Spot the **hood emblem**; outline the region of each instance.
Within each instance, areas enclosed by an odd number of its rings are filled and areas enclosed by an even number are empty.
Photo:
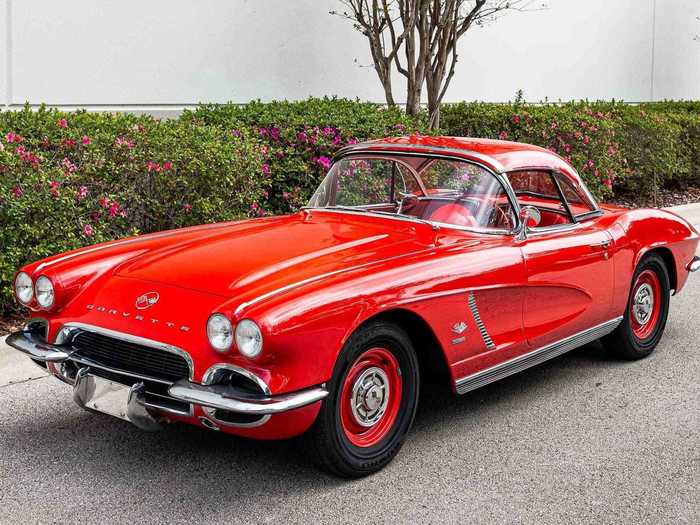
[[[158,292],[152,291],[143,294],[136,299],[135,305],[137,309],[141,310],[149,308],[157,303],[159,299],[159,295]]]
[[[467,324],[463,322],[459,322],[454,325],[453,324],[452,330],[454,334],[461,335],[467,328]]]

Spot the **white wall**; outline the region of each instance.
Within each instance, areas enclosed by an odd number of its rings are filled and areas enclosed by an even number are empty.
[[[13,105],[47,103],[52,105],[163,108],[213,102],[304,98],[310,95],[332,94],[382,102],[382,91],[371,67],[367,43],[346,21],[327,14],[340,3],[331,0],[0,0],[0,104]],[[691,38],[700,31],[700,4],[699,0],[550,0],[546,11],[510,14],[491,26],[471,32],[462,40],[460,64],[446,99],[500,101],[511,99],[522,88],[528,101],[611,98],[633,101],[669,98],[700,99],[700,44]]]

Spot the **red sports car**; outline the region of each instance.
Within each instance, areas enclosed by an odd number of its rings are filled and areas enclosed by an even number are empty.
[[[685,220],[667,211],[599,206],[570,165],[546,149],[518,143],[477,139],[412,136],[357,144],[342,150],[305,209],[291,215],[193,227],[120,240],[65,253],[27,265],[18,272],[14,281],[17,300],[35,313],[23,331],[11,334],[6,341],[73,388],[74,402],[88,410],[110,414],[150,431],[171,422],[183,422],[222,432],[263,439],[287,438],[304,434],[305,447],[321,465],[341,476],[362,476],[382,468],[397,454],[412,425],[418,402],[421,376],[437,373],[460,395],[600,338],[613,354],[630,360],[649,356],[663,335],[671,294],[681,291],[690,273],[699,269],[698,234]]]

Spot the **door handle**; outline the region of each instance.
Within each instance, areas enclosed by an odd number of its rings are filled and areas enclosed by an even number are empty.
[[[596,249],[606,250],[610,247],[611,243],[611,241],[610,240],[606,240],[598,243],[592,244],[590,246],[591,248]]]

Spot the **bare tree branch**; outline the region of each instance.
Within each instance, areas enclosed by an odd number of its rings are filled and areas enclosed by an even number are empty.
[[[368,40],[375,69],[384,88],[387,105],[394,105],[392,86],[392,67],[407,80],[406,109],[408,114],[417,115],[421,110],[422,93],[425,87],[431,126],[439,127],[439,109],[454,76],[458,59],[458,41],[470,28],[492,22],[508,12],[537,10],[530,7],[534,0],[338,0],[348,9],[342,12],[330,11],[335,15],[351,21],[354,28],[363,34]]]

